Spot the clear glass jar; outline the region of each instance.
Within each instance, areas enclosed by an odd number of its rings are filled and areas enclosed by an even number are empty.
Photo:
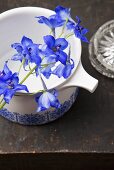
[[[108,22],[101,26],[98,30],[93,36],[90,41],[89,48],[89,58],[91,62],[91,63],[96,69],[98,71],[102,74],[108,77],[113,78],[114,78],[114,20],[112,20]]]

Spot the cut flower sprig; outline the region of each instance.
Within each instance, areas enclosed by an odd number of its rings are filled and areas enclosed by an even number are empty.
[[[80,25],[81,21],[78,16],[76,18],[76,22],[72,19],[71,14],[71,8],[65,8],[61,6],[57,6],[55,9],[55,14],[48,17],[43,16],[39,16],[35,17],[38,21],[39,24],[43,24],[47,25],[50,29],[50,34],[43,36],[44,44],[37,44],[33,42],[33,40],[25,36],[22,37],[21,42],[11,44],[11,46],[16,52],[11,58],[12,63],[16,61],[20,62],[20,66],[17,72],[13,72],[9,69],[8,65],[8,61],[5,62],[4,67],[2,71],[0,71],[0,94],[1,98],[0,105],[0,109],[3,109],[6,103],[9,104],[11,100],[16,93],[20,91],[24,91],[30,95],[34,95],[38,106],[36,111],[44,111],[52,107],[58,109],[61,105],[58,99],[58,91],[55,89],[48,89],[46,85],[44,77],[47,79],[50,79],[51,75],[57,76],[59,78],[64,77],[62,78],[67,79],[71,74],[74,67],[74,61],[71,57],[71,53],[72,47],[68,39],[70,36],[74,35],[83,41],[89,43],[85,35],[88,31],[87,29]],[[31,75],[35,75],[37,80],[39,76],[42,83],[43,89],[39,90],[35,93],[31,94],[29,91],[28,87],[24,84]],[[22,67],[26,73],[25,77],[20,81],[19,77]],[[62,29],[58,36],[56,29],[60,27]],[[65,51],[68,50],[68,52]]]

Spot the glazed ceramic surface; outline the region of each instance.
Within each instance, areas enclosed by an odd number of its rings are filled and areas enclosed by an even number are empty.
[[[51,122],[59,118],[60,117],[71,108],[72,104],[74,103],[79,91],[79,89],[75,87],[73,88],[68,88],[63,91],[60,91],[60,93],[62,93],[59,99],[61,103],[61,107],[58,109],[50,109],[46,111],[38,112],[36,114],[36,106],[34,100],[34,98],[32,98],[29,96],[23,96],[25,97],[19,96],[15,96],[11,102],[11,105],[8,105],[7,110],[6,108],[1,110],[0,111],[0,115],[1,115],[6,118],[10,120],[11,121],[26,125],[39,125]],[[62,95],[64,95],[64,103],[63,100]],[[22,109],[26,107],[28,108],[24,109]],[[66,95],[62,94],[65,93],[66,93]],[[13,111],[12,109],[13,107]]]
[[[92,77],[87,73],[85,71],[82,66],[80,58],[81,56],[81,43],[79,39],[74,37],[69,39],[72,47],[71,52],[71,57],[75,62],[75,67],[71,75],[68,80],[61,78],[60,79],[55,76],[53,76],[48,80],[45,79],[46,84],[48,89],[57,88],[59,92],[59,98],[61,105],[61,109],[54,109],[52,108],[42,112],[36,112],[37,105],[34,100],[34,95],[29,95],[23,92],[22,93],[18,93],[14,96],[9,105],[6,105],[4,109],[0,110],[0,114],[4,117],[12,121],[27,125],[35,125],[47,123],[56,119],[63,115],[72,105],[75,101],[76,97],[78,93],[78,87],[84,88],[92,92],[97,88],[98,81]],[[37,43],[43,43],[42,37],[47,34],[50,34],[47,26],[40,24],[39,25],[35,19],[35,16],[41,16],[43,15],[47,17],[55,12],[46,9],[35,7],[23,7],[4,12],[4,13],[0,14],[0,34],[1,46],[0,50],[1,54],[0,63],[0,69],[4,68],[3,67],[4,61],[10,58],[14,54],[14,50],[11,49],[11,44],[15,42],[20,42],[23,35],[27,36]],[[39,90],[42,90],[43,88],[39,78],[36,79],[35,76],[30,76],[25,82],[30,92],[33,93]],[[15,62],[12,66],[9,61],[9,67],[16,72],[19,67],[19,63]],[[23,69],[20,75],[21,75],[20,80],[26,75]],[[58,29],[57,32],[58,33],[62,30]]]

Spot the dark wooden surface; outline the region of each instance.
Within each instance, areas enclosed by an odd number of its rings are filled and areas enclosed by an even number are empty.
[[[50,124],[43,126],[36,126],[32,127],[22,126],[8,121],[1,117],[0,118],[0,169],[2,170],[9,169],[14,170],[31,169],[42,169],[46,168],[53,169],[85,169],[85,167],[89,169],[99,169],[101,170],[114,168],[114,80],[104,77],[100,74],[92,67],[88,58],[88,48],[87,44],[83,44],[82,60],[84,67],[88,72],[99,80],[99,85],[97,89],[94,94],[90,94],[90,93],[86,91],[81,89],[77,100],[71,109],[60,119]],[[90,30],[87,38],[90,38],[103,23],[114,18],[114,0],[0,0],[0,12],[16,7],[25,6],[38,6],[53,9],[58,5],[61,5],[72,8],[72,14],[74,18],[76,15],[80,16],[83,21],[83,24]]]

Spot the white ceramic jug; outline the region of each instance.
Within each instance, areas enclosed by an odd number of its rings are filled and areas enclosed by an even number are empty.
[[[78,87],[84,88],[93,93],[98,84],[98,80],[90,76],[83,68],[81,61],[81,43],[79,39],[73,36],[69,41],[70,41],[72,48],[71,53],[71,57],[75,62],[75,67],[71,75],[67,80],[63,78],[59,78],[52,76],[49,80],[45,80],[47,85],[48,89],[54,88],[58,89],[59,93],[59,98],[61,105],[61,109],[50,108],[49,110],[41,112],[36,112],[37,105],[34,99],[34,95],[28,95],[24,92],[16,94],[11,101],[10,104],[7,104],[4,109],[0,110],[0,115],[1,115],[10,120],[16,122],[27,125],[35,125],[47,123],[56,119],[63,115],[72,105],[75,101],[76,97],[78,93]],[[32,39],[37,43],[42,43],[42,36],[49,34],[48,28],[44,25],[37,23],[37,20],[35,20],[35,16],[42,16],[42,15],[47,17],[54,13],[53,11],[47,9],[36,7],[22,7],[7,11],[1,14],[0,15],[0,40],[1,44],[0,53],[1,53],[0,57],[0,69],[2,69],[5,60],[6,60],[14,54],[14,50],[12,49],[10,45],[15,42],[20,42],[23,35],[24,35]],[[40,90],[43,88],[39,80],[31,76],[25,83],[29,89],[30,93]],[[18,67],[18,63],[14,63],[12,66],[10,63],[10,68],[16,70]],[[24,72],[22,70],[21,75],[24,75]]]

